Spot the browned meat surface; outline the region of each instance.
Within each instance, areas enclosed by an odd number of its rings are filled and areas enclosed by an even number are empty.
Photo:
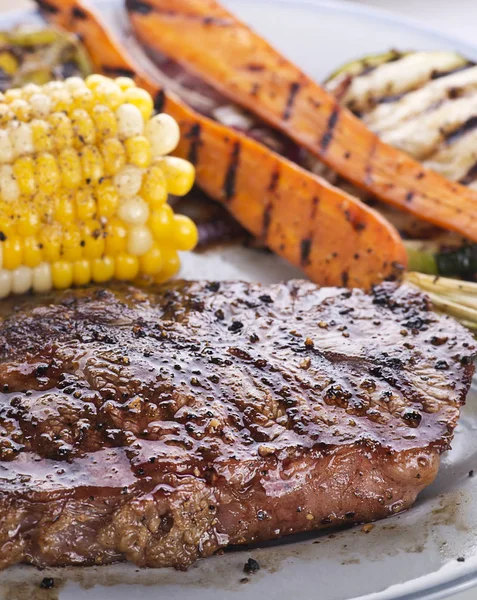
[[[328,526],[379,519],[408,508],[436,475],[440,454],[448,447],[473,374],[474,341],[470,334],[453,320],[430,312],[426,298],[412,289],[385,283],[369,295],[297,281],[268,287],[253,284],[180,282],[148,292],[126,287],[69,291],[41,299],[13,300],[3,304],[0,324],[0,567],[22,561],[39,565],[102,564],[127,558],[141,566],[175,566],[181,568],[228,545],[259,541]]]

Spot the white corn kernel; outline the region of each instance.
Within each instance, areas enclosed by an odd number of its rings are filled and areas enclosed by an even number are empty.
[[[43,262],[39,265],[33,269],[33,288],[35,292],[46,292],[52,289],[52,281],[51,268],[48,263]]]
[[[66,79],[64,83],[69,91],[72,92],[78,89],[82,89],[86,88],[86,85],[84,80],[80,77],[74,76],[75,77],[70,77]]]
[[[177,146],[180,140],[180,130],[178,125],[174,118],[167,114],[163,113],[155,116],[147,123],[145,130],[145,134],[151,143],[153,156],[157,157],[166,155],[173,151]]]
[[[36,93],[31,96],[29,101],[32,112],[34,117],[41,118],[45,118],[49,115],[51,111],[52,105],[51,99],[45,94],[41,93]]]
[[[8,131],[4,130],[0,130],[0,163],[7,163],[7,164],[12,162],[14,157],[13,152],[13,148],[10,137]]]
[[[33,139],[31,127],[28,123],[17,122],[15,123],[11,123],[10,132],[10,137],[13,149],[13,153],[16,157],[24,155],[32,154],[34,150]]]
[[[137,256],[141,256],[147,253],[151,248],[153,244],[153,237],[149,228],[144,225],[137,225],[130,228],[128,235],[128,253]]]
[[[43,85],[42,88],[44,90],[50,92],[56,91],[63,90],[65,84],[61,81],[50,81]]]
[[[118,132],[120,139],[124,140],[137,135],[142,135],[144,128],[144,121],[140,111],[134,104],[126,103],[120,106],[116,111],[116,116],[118,124]]]
[[[23,93],[28,97],[32,96],[34,94],[39,93],[41,92],[41,88],[39,85],[32,83],[27,83],[23,88]]]
[[[32,286],[33,276],[32,269],[25,266],[21,266],[16,269],[12,271],[12,292],[15,294],[23,294],[27,292]]]
[[[0,269],[0,299],[6,298],[10,295],[12,286],[12,280],[11,271],[4,269]]]
[[[137,195],[141,189],[143,176],[143,171],[139,168],[132,165],[126,165],[113,177],[113,182],[117,189],[120,196],[124,198],[129,198]]]
[[[124,221],[132,225],[142,225],[147,222],[149,215],[149,205],[141,198],[137,196],[123,201],[122,201],[118,210],[118,216]]]
[[[17,200],[20,196],[20,192],[18,184],[14,175],[12,165],[2,165],[0,168],[0,193],[3,200],[9,202],[13,202]]]

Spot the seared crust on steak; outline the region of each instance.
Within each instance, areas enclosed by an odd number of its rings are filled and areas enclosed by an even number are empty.
[[[193,561],[230,544],[248,543],[318,528],[379,519],[408,508],[436,475],[440,454],[448,448],[473,375],[474,341],[470,333],[450,318],[433,313],[426,297],[412,288],[385,283],[369,294],[297,281],[264,287],[257,284],[180,282],[148,290],[118,285],[108,290],[92,288],[3,303],[0,319],[0,567],[23,561],[37,565],[100,564],[126,559],[142,566],[187,568]]]

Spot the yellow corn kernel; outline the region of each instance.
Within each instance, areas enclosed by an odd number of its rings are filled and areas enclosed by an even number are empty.
[[[113,278],[115,271],[115,262],[113,258],[109,256],[104,257],[95,259],[91,261],[91,266],[92,278],[95,282],[100,283],[108,281]]]
[[[25,207],[25,209],[21,211],[17,224],[17,229],[18,233],[22,236],[30,236],[35,234],[38,230],[40,226],[40,222],[39,217],[36,211],[32,210],[28,207]]]
[[[24,238],[23,257],[23,263],[27,266],[32,268],[38,266],[42,261],[42,252],[39,241],[33,236],[29,236]]]
[[[55,205],[54,216],[56,222],[62,225],[66,225],[73,222],[76,218],[75,197],[72,192],[62,191],[54,195],[54,201]]]
[[[116,214],[119,204],[119,194],[110,179],[104,179],[96,188],[95,193],[97,204],[97,209],[98,217],[102,217],[109,218]]]
[[[57,289],[66,289],[72,286],[73,280],[73,264],[64,260],[60,260],[53,263],[51,267],[52,275],[53,287]]]
[[[92,74],[88,76],[87,76],[85,80],[85,83],[89,90],[95,90],[99,85],[109,81],[110,80],[106,77],[100,74]]]
[[[153,244],[153,245],[147,253],[140,257],[140,271],[146,275],[157,275],[161,270],[163,264],[163,260],[161,248],[157,244]]]
[[[108,106],[102,105],[96,105],[93,109],[91,114],[97,130],[97,135],[101,140],[112,137],[117,137],[118,131],[117,121],[114,113]]]
[[[62,255],[63,259],[70,262],[73,261],[77,261],[83,258],[83,248],[81,243],[82,239],[81,233],[75,228],[64,230],[62,245]]]
[[[0,69],[8,75],[12,76],[18,71],[19,67],[19,63],[17,59],[12,52],[7,50],[0,52]]]
[[[14,115],[9,106],[5,104],[0,104],[0,124],[1,126],[5,126],[9,123],[11,122],[14,117]]]
[[[95,217],[97,209],[96,202],[93,193],[92,188],[87,186],[83,188],[78,189],[76,193],[76,212],[77,216],[80,221],[87,221],[92,219]]]
[[[96,86],[93,92],[97,104],[105,105],[115,111],[124,101],[124,94],[117,84],[113,80],[108,80]]]
[[[43,254],[44,260],[51,263],[59,260],[61,254],[62,236],[61,227],[55,223],[54,225],[50,225],[42,229],[39,234],[41,247]]]
[[[174,215],[173,220],[173,239],[176,250],[188,251],[192,250],[197,245],[198,239],[198,231],[196,225],[189,217],[182,215]]]
[[[156,283],[162,283],[168,280],[179,272],[180,268],[180,259],[178,254],[174,249],[166,248],[162,250],[163,256],[163,264],[160,272],[154,279]]]
[[[31,127],[33,143],[33,146],[36,152],[52,152],[54,147],[53,140],[53,129],[49,122],[44,120],[36,119],[31,122]]]
[[[71,120],[73,129],[75,146],[79,149],[86,145],[94,145],[96,140],[96,132],[93,120],[92,119],[86,110],[80,109],[74,109],[71,114]]]
[[[82,286],[88,284],[91,280],[91,268],[90,261],[83,259],[77,261],[73,263],[73,280],[74,284],[78,286]]]
[[[50,153],[45,152],[40,154],[36,158],[36,166],[35,170],[38,189],[42,191],[46,194],[52,194],[58,190],[61,181],[60,172],[56,158]]]
[[[105,228],[105,250],[108,255],[116,256],[121,253],[125,252],[127,244],[128,231],[123,222],[117,218],[113,218],[108,221]]]
[[[73,148],[65,148],[58,154],[58,163],[61,175],[62,184],[66,188],[72,190],[77,189],[81,184],[83,180],[83,175],[81,161],[77,151]]]
[[[128,162],[140,168],[146,168],[150,166],[152,158],[151,144],[145,136],[135,136],[125,140],[125,146]]]
[[[20,99],[22,99],[23,94],[21,89],[13,88],[6,90],[4,94],[4,101],[9,104],[15,100]]]
[[[31,205],[34,206],[39,216],[40,221],[48,224],[53,222],[54,218],[54,214],[53,205],[51,201],[51,196],[40,189],[31,200]]]
[[[95,97],[91,90],[85,87],[83,88],[79,88],[71,92],[72,104],[72,109],[80,109],[88,111],[86,112],[91,112],[96,103]]]
[[[117,138],[107,138],[100,146],[100,150],[103,158],[104,166],[104,171],[106,176],[113,176],[122,169],[123,169],[126,163],[126,153],[123,145]]]
[[[123,101],[134,105],[139,109],[145,122],[146,122],[150,119],[154,109],[154,104],[151,95],[146,91],[140,88],[135,87],[131,87],[124,91],[123,96]]]
[[[128,77],[124,77],[122,76],[117,78],[116,77],[115,82],[118,86],[123,92],[126,90],[130,88],[136,87],[134,80]]]
[[[178,196],[184,196],[190,191],[194,183],[195,175],[195,167],[189,162],[181,158],[170,156],[168,156],[160,160],[156,163],[163,169],[167,182],[168,193]]]
[[[53,143],[57,151],[60,151],[73,145],[73,130],[71,121],[66,114],[57,112],[50,115],[49,120],[51,127]]]
[[[148,222],[148,225],[157,241],[168,240],[172,237],[173,233],[172,228],[173,211],[169,205],[165,204],[164,206],[152,212]]]
[[[37,189],[35,174],[35,162],[33,158],[28,156],[24,156],[16,159],[13,165],[13,173],[19,187],[20,193],[27,198],[31,197],[36,193]]]
[[[122,253],[116,257],[115,273],[115,277],[120,280],[132,280],[136,278],[139,272],[139,262],[138,257]]]
[[[162,169],[158,165],[154,165],[149,168],[145,174],[140,194],[153,210],[160,207],[166,202],[168,197],[167,188],[167,183],[165,175]]]
[[[17,236],[13,235],[9,235],[3,242],[3,266],[5,269],[12,270],[18,268],[22,264],[23,260],[23,243],[21,238]]]
[[[10,109],[14,112],[16,118],[21,121],[28,122],[31,118],[32,113],[30,105],[26,100],[22,99],[18,99],[13,101],[10,105]]]
[[[104,176],[103,161],[100,151],[94,146],[85,146],[80,153],[83,173],[83,177],[87,185],[95,184]]]
[[[100,258],[104,254],[105,248],[105,243],[104,234],[101,227],[101,223],[99,221],[91,220],[86,223],[82,228],[82,241],[84,241],[83,254],[85,258],[90,259]]]
[[[52,112],[67,112],[71,110],[73,105],[71,94],[65,89],[55,89],[48,93],[51,101],[51,108]],[[60,82],[56,82],[58,83],[63,84]]]

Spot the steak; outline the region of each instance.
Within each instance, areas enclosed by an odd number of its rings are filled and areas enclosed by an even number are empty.
[[[470,333],[452,319],[432,312],[428,298],[413,288],[384,283],[369,294],[359,290],[319,288],[309,282],[297,281],[265,287],[241,282],[220,283],[180,282],[149,289],[118,285],[107,290],[97,287],[5,302],[0,319],[0,567],[24,561],[39,566],[104,564],[126,559],[141,566],[186,568],[194,561],[229,545],[252,543],[319,528],[372,521],[406,510],[436,475],[440,454],[448,448],[473,375],[474,340]]]

